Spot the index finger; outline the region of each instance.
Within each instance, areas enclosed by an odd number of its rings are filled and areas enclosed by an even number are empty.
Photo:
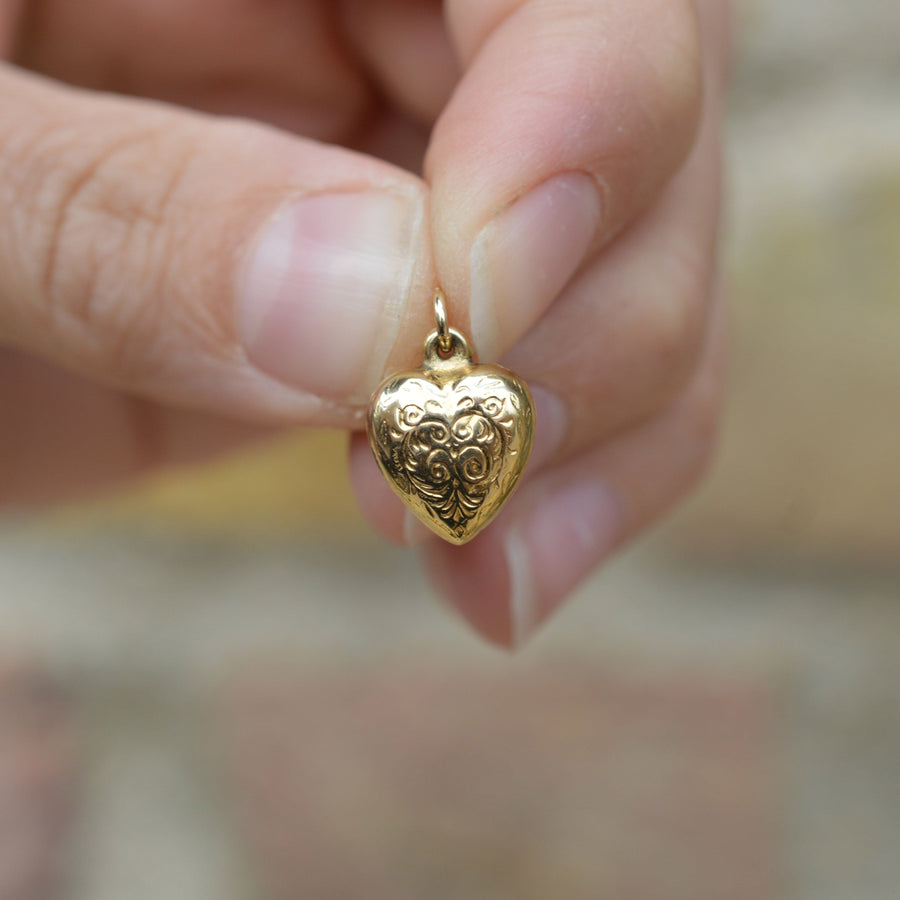
[[[515,343],[540,317],[582,263],[643,210],[683,162],[693,142],[699,116],[701,86],[699,37],[695,9],[687,0],[447,0],[448,24],[466,73],[437,123],[426,160],[426,177],[433,190],[432,222],[435,258],[439,278],[459,310],[469,307],[472,336],[483,357],[496,357]]]

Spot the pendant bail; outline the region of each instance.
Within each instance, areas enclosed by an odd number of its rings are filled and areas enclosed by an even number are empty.
[[[444,294],[439,288],[434,295],[434,312],[440,352],[444,354],[449,354],[453,348],[453,338],[449,329],[446,311]]]

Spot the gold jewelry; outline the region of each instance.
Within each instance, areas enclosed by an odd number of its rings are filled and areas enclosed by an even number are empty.
[[[378,465],[394,492],[425,525],[450,543],[463,544],[475,536],[495,517],[514,489],[524,469],[532,448],[535,422],[533,401],[525,381],[501,366],[476,364],[468,342],[460,332],[448,326],[443,294],[438,291],[434,300],[436,328],[425,340],[422,367],[392,374],[375,390],[368,410],[367,434]]]

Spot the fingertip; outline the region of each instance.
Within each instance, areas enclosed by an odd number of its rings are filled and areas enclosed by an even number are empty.
[[[522,337],[546,311],[580,266],[595,235],[602,216],[601,195],[597,181],[583,172],[567,172],[555,176],[529,190],[491,220],[478,235],[471,249],[469,313],[472,336],[484,358],[491,359]]]
[[[540,384],[532,384],[530,388],[535,409],[535,428],[534,443],[526,475],[531,476],[539,472],[554,459],[564,445],[570,426],[568,409],[566,404],[560,396],[548,388]]]
[[[698,26],[691,0],[644,0],[628,4],[601,2],[518,3],[513,15],[490,17],[485,10],[502,2],[458,2],[448,4],[448,17],[460,27],[469,17],[494,30],[483,40],[435,128],[426,160],[426,178],[431,186],[435,263],[445,290],[470,307],[470,327],[482,355],[502,354],[544,313],[583,263],[603,247],[651,203],[683,163],[695,141],[701,108],[702,80]]]
[[[380,473],[370,451],[364,434],[353,433],[350,440],[348,465],[351,485],[363,516],[375,530],[393,542],[400,544],[404,544],[404,509],[398,498],[393,495]]]
[[[349,470],[351,482],[358,504],[363,515],[373,528],[391,541],[404,546],[414,546],[422,543],[431,536],[431,532],[415,518],[390,488],[379,470],[364,434],[352,433],[349,448]]]
[[[481,636],[494,645],[509,650],[514,649],[513,632],[509,609],[509,574],[501,535],[498,529],[490,528],[468,543],[459,547],[437,541],[425,546],[425,556],[431,579],[440,596],[462,616]]]
[[[597,479],[577,478],[566,485],[540,485],[467,545],[456,547],[437,542],[427,549],[427,558],[434,585],[471,626],[490,642],[510,650],[519,650],[541,628],[591,570],[613,550],[622,534],[622,510],[612,487]]]

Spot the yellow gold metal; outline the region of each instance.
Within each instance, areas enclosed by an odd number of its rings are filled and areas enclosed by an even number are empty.
[[[434,303],[434,310],[437,332],[439,336],[439,344],[442,355],[446,355],[450,353],[453,343],[449,333],[448,323],[444,301],[444,296],[441,290],[435,292]]]
[[[424,524],[450,543],[463,544],[472,538],[495,517],[514,489],[531,453],[535,422],[533,401],[526,383],[509,370],[499,366],[476,364],[465,336],[448,326],[442,293],[438,292],[434,301],[436,329],[425,341],[422,367],[392,374],[375,391],[367,414],[367,433],[377,464],[395,493]]]

